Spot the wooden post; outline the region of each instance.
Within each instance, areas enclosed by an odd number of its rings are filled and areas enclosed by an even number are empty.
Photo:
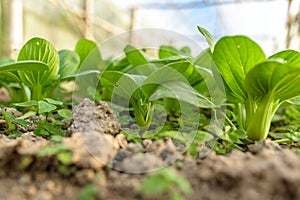
[[[138,7],[132,7],[130,10],[130,14],[131,16],[130,21],[130,25],[129,44],[134,44],[134,38],[135,40],[134,36],[135,38],[133,31],[136,27],[136,14],[138,9],[136,8]]]
[[[94,0],[84,0],[84,20],[85,24],[84,31],[84,37],[86,38],[93,39],[94,37]]]
[[[11,6],[11,1],[9,0],[2,0],[0,1],[1,9],[1,13],[0,20],[1,18],[0,29],[0,40],[1,44],[0,47],[0,59],[10,57],[11,53],[10,42],[10,28],[11,22],[10,24]]]
[[[299,48],[300,40],[299,36],[300,26],[300,18],[299,20],[300,14],[300,0],[289,0],[288,11],[287,29],[286,40],[286,48]]]
[[[0,33],[0,43],[1,41],[0,50],[0,59],[7,58],[14,58],[14,49],[20,49],[23,42],[23,0],[0,0],[1,4],[0,5],[1,9],[1,13],[0,20],[1,18]]]

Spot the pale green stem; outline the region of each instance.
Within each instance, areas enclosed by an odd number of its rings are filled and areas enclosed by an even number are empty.
[[[279,103],[274,103],[274,98],[272,94],[268,94],[261,100],[257,106],[255,113],[251,113],[247,121],[248,122],[247,131],[248,137],[250,140],[257,141],[257,140],[266,139],[267,136],[270,128],[271,122],[272,119],[275,113],[275,112],[279,106]]]
[[[144,127],[149,127],[151,123],[152,119],[153,112],[154,108],[152,102],[150,102],[146,104],[142,105],[143,104],[139,101],[136,101],[132,100],[132,103],[134,111],[135,118],[138,125]]]
[[[43,99],[42,88],[42,86],[40,85],[36,85],[36,86],[32,88],[31,93],[31,100],[36,100],[38,101]]]

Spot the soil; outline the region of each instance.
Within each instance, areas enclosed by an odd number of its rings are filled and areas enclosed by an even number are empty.
[[[66,148],[61,151],[70,155],[68,162],[64,162],[60,157],[59,152],[41,156],[40,151],[46,147],[55,148],[59,144],[36,136],[31,132],[24,133],[16,139],[9,139],[4,135],[0,135],[0,199],[16,200],[20,199],[77,199],[87,186],[94,185],[97,189],[96,199],[170,199],[166,194],[154,194],[146,196],[138,193],[141,183],[154,172],[168,166],[173,166],[177,173],[188,180],[192,187],[193,191],[190,195],[182,196],[186,199],[240,199],[244,200],[259,199],[300,199],[300,156],[290,149],[283,148],[269,140],[261,141],[249,146],[248,152],[234,151],[227,155],[218,155],[205,147],[199,148],[198,156],[194,158],[184,155],[181,147],[170,139],[163,141],[144,140],[142,144],[127,142],[124,135],[120,134],[120,125],[107,104],[102,102],[96,105],[85,98],[73,111],[73,118],[68,130],[69,134],[60,142]]]

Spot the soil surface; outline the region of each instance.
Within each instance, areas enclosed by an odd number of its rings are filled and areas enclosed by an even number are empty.
[[[124,135],[120,134],[120,126],[109,107],[107,103],[101,102],[97,105],[86,99],[73,110],[73,118],[69,127],[69,134],[59,143],[35,136],[32,132],[23,133],[18,139],[9,139],[4,135],[0,135],[0,200],[39,199],[76,199],[91,185],[96,186],[96,199],[169,199],[170,197],[166,194],[141,195],[138,191],[143,181],[154,172],[168,166],[173,166],[178,174],[188,180],[193,190],[191,194],[182,196],[186,199],[256,199],[300,199],[300,156],[291,150],[282,148],[278,145],[268,140],[258,142],[250,146],[248,152],[235,151],[225,156],[216,154],[205,147],[199,148],[198,157],[192,158],[184,155],[179,145],[169,139],[161,141],[144,140],[142,144],[127,142]],[[48,149],[52,149],[52,153],[40,153]]]

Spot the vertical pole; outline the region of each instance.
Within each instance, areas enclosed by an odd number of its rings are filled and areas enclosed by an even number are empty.
[[[289,0],[288,13],[287,29],[286,42],[286,48],[299,48],[300,37],[299,33],[300,27],[300,0]]]
[[[85,24],[84,31],[84,37],[86,38],[93,39],[94,37],[94,4],[94,0],[84,0],[84,20]]]
[[[11,47],[11,56],[14,56],[14,49],[20,49],[23,43],[23,35],[24,37],[23,29],[24,31],[23,24],[24,20],[23,19],[24,14],[23,13],[23,0],[12,0],[11,3],[12,4],[11,11],[11,18],[10,25],[11,31],[10,35]]]
[[[11,6],[11,1],[9,0],[2,0],[0,1],[1,9],[1,14],[0,33],[0,43],[1,41],[0,50],[0,59],[10,57],[11,53],[10,44],[10,28],[11,22],[10,24]]]
[[[137,7],[132,7],[130,10],[130,27],[129,44],[133,44],[135,41],[134,42],[135,38],[133,37],[135,37],[133,31],[136,27],[136,19],[137,9],[138,11]]]
[[[0,43],[1,41],[0,50],[0,59],[5,58],[14,58],[14,49],[20,49],[23,42],[23,0],[1,0],[1,5],[0,3],[1,11],[0,15],[1,13],[0,20],[1,18],[0,29]]]
[[[291,9],[292,1],[294,0],[289,0],[288,4],[287,17],[287,27],[286,42],[286,48],[289,48],[290,47],[291,37],[291,31],[292,27],[293,19],[290,13],[291,13]]]

